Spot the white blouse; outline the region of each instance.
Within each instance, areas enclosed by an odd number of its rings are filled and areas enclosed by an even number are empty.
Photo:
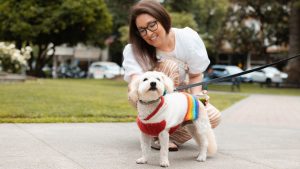
[[[174,57],[179,60],[187,64],[188,68],[188,73],[195,74],[201,73],[205,71],[209,64],[210,63],[204,43],[200,37],[197,32],[188,27],[181,29],[176,28],[172,28],[172,31],[174,31],[175,37],[175,47],[173,51],[169,52],[165,52],[157,50],[157,59],[161,59],[166,56],[169,57],[169,56]],[[124,59],[122,64],[125,70],[124,80],[128,82],[130,81],[130,76],[134,74],[142,74],[143,70],[136,60],[133,52],[131,44],[127,44],[123,51],[123,55]],[[183,74],[179,76],[184,76]]]

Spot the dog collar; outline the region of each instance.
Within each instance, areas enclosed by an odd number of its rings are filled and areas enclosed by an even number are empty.
[[[140,103],[144,105],[147,105],[155,103],[159,101],[160,101],[161,98],[158,98],[158,99],[146,102],[141,100],[139,100]]]

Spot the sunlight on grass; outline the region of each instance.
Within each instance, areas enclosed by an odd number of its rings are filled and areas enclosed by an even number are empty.
[[[241,84],[240,88],[241,90],[237,93],[254,94],[264,94],[285,95],[289,95],[300,96],[300,89],[298,88],[284,88],[260,86],[262,85],[255,83],[252,84]],[[212,84],[213,85],[209,85],[208,88],[209,90],[218,91],[225,91],[230,92],[231,90],[231,86],[226,86],[222,85]]]
[[[61,79],[57,80],[47,79],[38,79],[40,80],[27,81],[24,83],[0,84],[0,123],[8,122],[9,123],[38,123],[42,122],[46,123],[55,122],[123,122],[134,121],[136,117],[136,111],[127,103],[127,85],[125,82],[116,80],[91,80],[83,79],[79,80],[69,79]],[[210,102],[219,109],[223,110],[242,99],[247,97],[248,93],[279,94],[300,95],[300,89],[262,88],[254,84],[242,84],[240,92],[236,92],[228,93],[230,90],[230,86],[210,85],[209,88]],[[221,93],[211,92],[215,90],[220,91],[225,91],[226,93]]]
[[[0,121],[3,122],[85,122],[108,121],[133,121],[136,115],[135,110],[128,104],[126,95],[127,91],[127,84],[122,82],[103,80],[95,81],[97,80],[40,80],[36,81],[29,81],[25,83],[7,84],[1,84],[0,94],[0,99],[1,103],[0,108]]]

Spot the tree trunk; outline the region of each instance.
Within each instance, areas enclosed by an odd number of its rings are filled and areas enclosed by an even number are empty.
[[[289,27],[290,25],[289,44],[289,55],[290,57],[297,54],[300,54],[300,0],[295,0],[293,1],[292,2],[291,9],[291,13],[289,21],[290,23]],[[298,58],[288,62],[287,69],[288,77],[288,81],[286,82],[291,83],[297,85],[299,88],[300,84],[300,68],[299,70],[300,64],[300,58]]]
[[[52,60],[52,56],[54,55],[49,56],[47,55],[48,49],[48,44],[40,44],[36,46],[38,46],[38,51],[36,59],[35,57],[35,62],[34,66],[30,67],[30,70],[26,73],[29,75],[37,77],[45,77],[45,73],[42,70],[44,66]]]

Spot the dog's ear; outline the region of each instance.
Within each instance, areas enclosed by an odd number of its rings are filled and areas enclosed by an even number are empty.
[[[139,82],[139,78],[136,78],[134,79],[129,83],[128,88],[128,100],[130,101],[131,105],[132,103],[135,107],[138,100],[138,92]]]
[[[165,86],[165,88],[168,94],[169,93],[170,93],[174,91],[174,84],[173,80],[163,73],[160,74],[162,74],[163,82]]]

